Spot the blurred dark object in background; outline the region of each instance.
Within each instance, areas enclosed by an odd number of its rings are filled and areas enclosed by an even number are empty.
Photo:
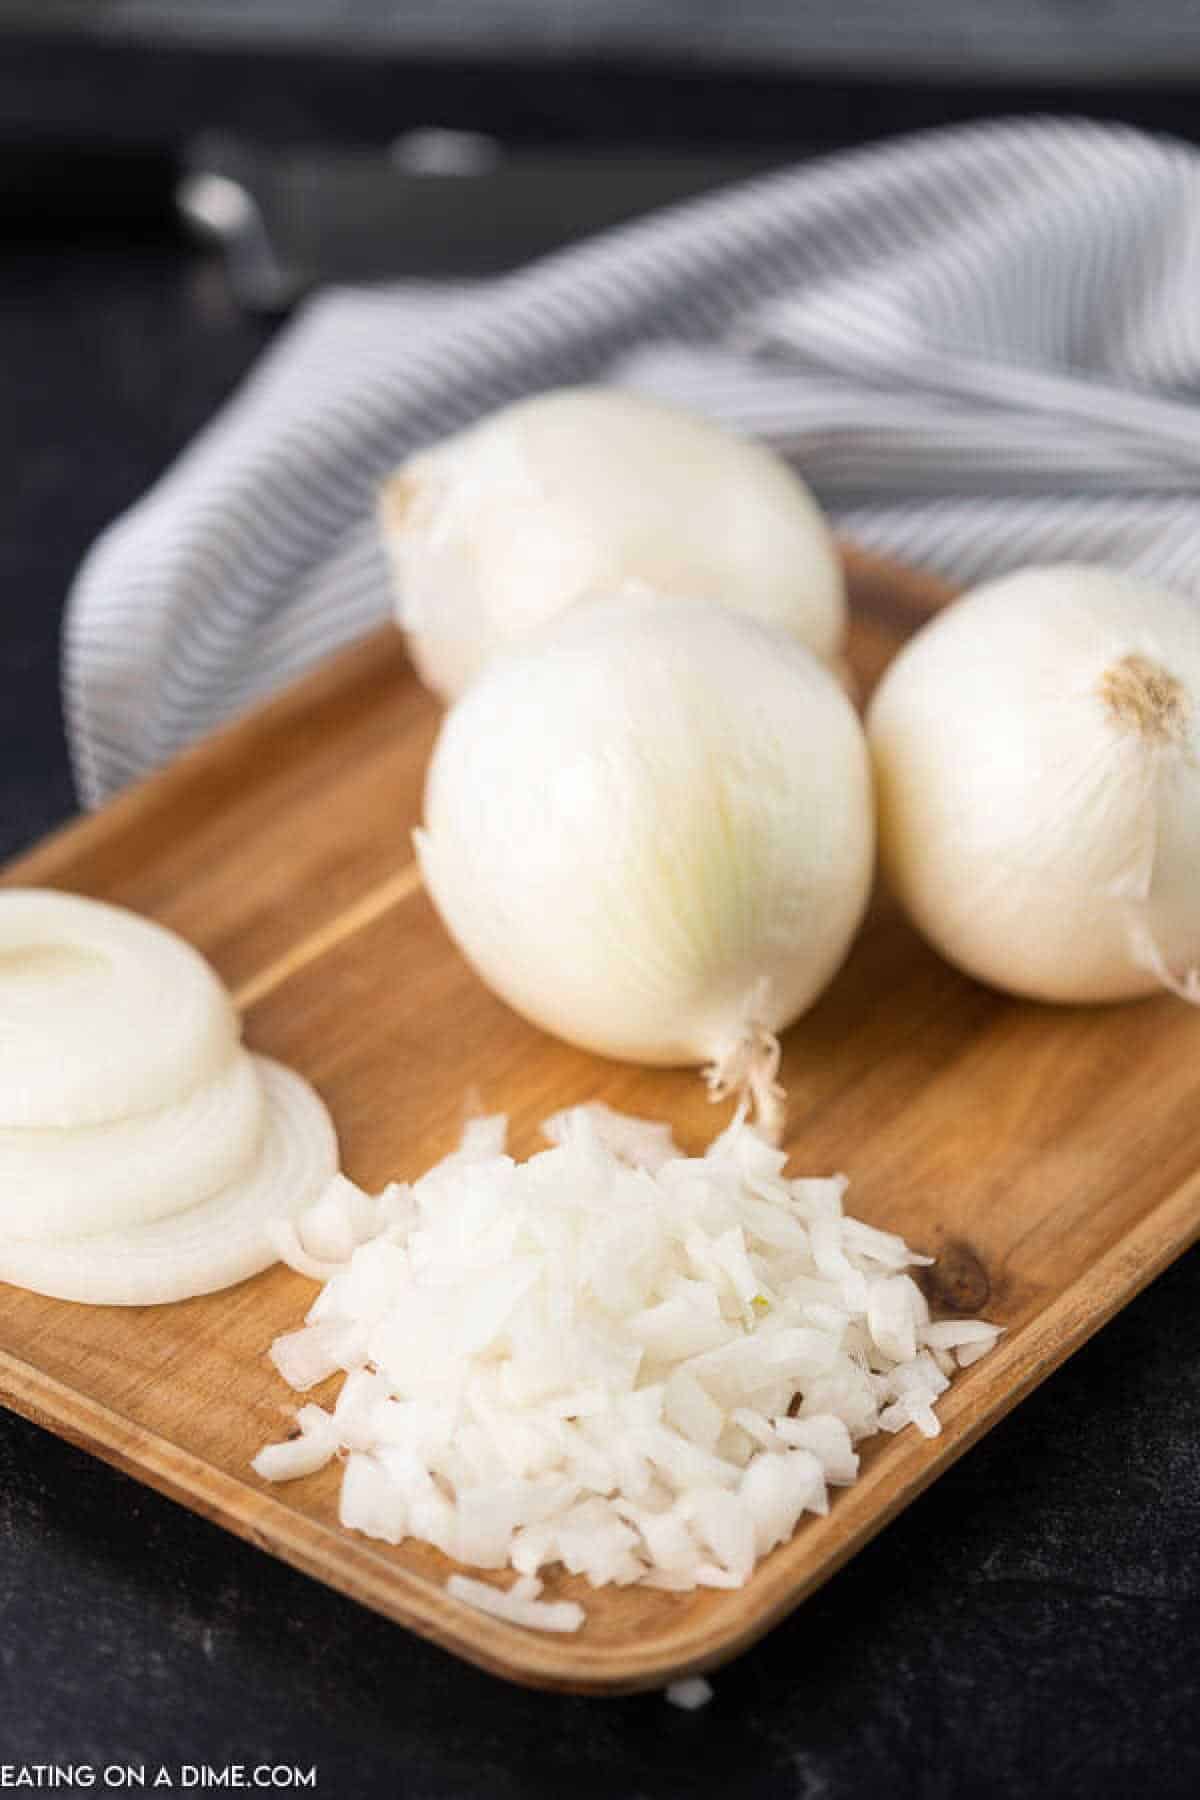
[[[181,178],[215,175],[241,189],[184,188],[189,223],[222,242],[238,301],[260,310],[284,308],[317,280],[490,273],[627,216],[778,163],[900,132],[1001,113],[1076,112],[1197,138],[1200,11],[1191,0],[1159,0],[1133,9],[1107,0],[913,0],[901,11],[885,0],[749,7],[726,0],[584,0],[567,8],[544,0],[457,0],[453,6],[357,0],[0,0],[0,223],[26,241],[62,235],[160,238],[177,228],[173,203]],[[477,168],[398,163],[392,145],[423,141],[483,145]]]
[[[0,134],[94,138],[140,144],[177,142],[211,127],[260,143],[387,143],[403,131],[426,125],[480,131],[517,143],[804,144],[819,149],[998,112],[1082,112],[1194,135],[1200,64],[1200,10],[1192,0],[980,0],[840,0],[838,5],[736,7],[727,0],[576,0],[455,0],[453,5],[409,7],[388,0],[72,0],[0,0]]]
[[[405,0],[6,0],[4,18],[72,39],[118,44],[136,42],[254,49],[269,45],[332,49],[367,57],[506,63],[613,59],[710,69],[739,64],[771,71],[918,77],[1085,80],[1178,78],[1200,67],[1200,15],[1191,0],[1150,0],[1133,7],[1116,0],[907,0],[902,8],[887,0],[749,0],[509,0],[454,0],[454,4]]]
[[[190,147],[176,194],[181,213],[198,235],[221,247],[237,302],[255,311],[281,311],[322,281],[367,282],[383,278],[462,279],[502,273],[583,236],[754,173],[782,160],[781,153],[716,147],[708,152],[649,146],[511,146],[485,135],[440,129],[406,133],[386,150],[257,147],[207,132]]]

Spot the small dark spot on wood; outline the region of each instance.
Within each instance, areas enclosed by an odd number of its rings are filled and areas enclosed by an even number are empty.
[[[932,1308],[976,1315],[986,1306],[991,1294],[991,1281],[981,1260],[967,1243],[953,1239],[940,1247],[934,1265],[924,1270],[922,1285]]]

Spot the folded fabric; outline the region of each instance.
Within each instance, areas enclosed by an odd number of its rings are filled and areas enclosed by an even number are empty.
[[[1200,152],[1124,128],[1049,118],[953,128],[837,155],[654,215],[486,284],[450,292],[420,288],[330,292],[306,306],[227,407],[141,502],[106,532],[86,559],[69,600],[64,641],[65,710],[80,796],[90,806],[386,616],[392,603],[373,513],[379,480],[411,450],[526,392],[598,378],[653,391],[769,441],[793,458],[846,535],[964,582],[1031,561],[1094,558],[1200,593]]]

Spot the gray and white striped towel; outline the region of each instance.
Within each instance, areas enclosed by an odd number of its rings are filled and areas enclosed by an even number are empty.
[[[67,724],[82,798],[91,805],[388,614],[388,583],[372,521],[377,480],[407,452],[505,401],[542,387],[603,377],[656,392],[769,440],[794,458],[844,532],[963,582],[1031,560],[1097,558],[1200,592],[1200,152],[1122,128],[1048,119],[984,123],[845,153],[672,209],[470,290],[334,291],[307,306],[231,403],[143,501],[108,530],[87,558],[69,602],[64,651]]]

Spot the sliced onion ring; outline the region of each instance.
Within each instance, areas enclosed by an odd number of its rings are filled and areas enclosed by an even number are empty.
[[[239,1049],[220,1073],[188,1098],[166,1108],[76,1130],[0,1128],[0,1235],[31,1241],[96,1233],[130,1227],[185,1210],[212,1195],[252,1167],[260,1147],[265,1107],[257,1065],[248,1052]]]
[[[337,1144],[332,1124],[322,1101],[304,1079],[270,1059],[255,1056],[266,1103],[265,1129],[259,1157],[248,1173],[189,1210],[139,1226],[90,1236],[31,1243],[0,1237],[0,1279],[60,1299],[96,1304],[145,1305],[172,1302],[225,1288],[256,1273],[277,1259],[266,1228],[269,1219],[293,1216],[311,1204],[337,1168]]]
[[[203,957],[173,933],[122,908],[50,889],[11,889],[0,892],[0,1127],[71,1129],[174,1106],[225,1067],[238,1039],[238,1022],[228,994]]]

